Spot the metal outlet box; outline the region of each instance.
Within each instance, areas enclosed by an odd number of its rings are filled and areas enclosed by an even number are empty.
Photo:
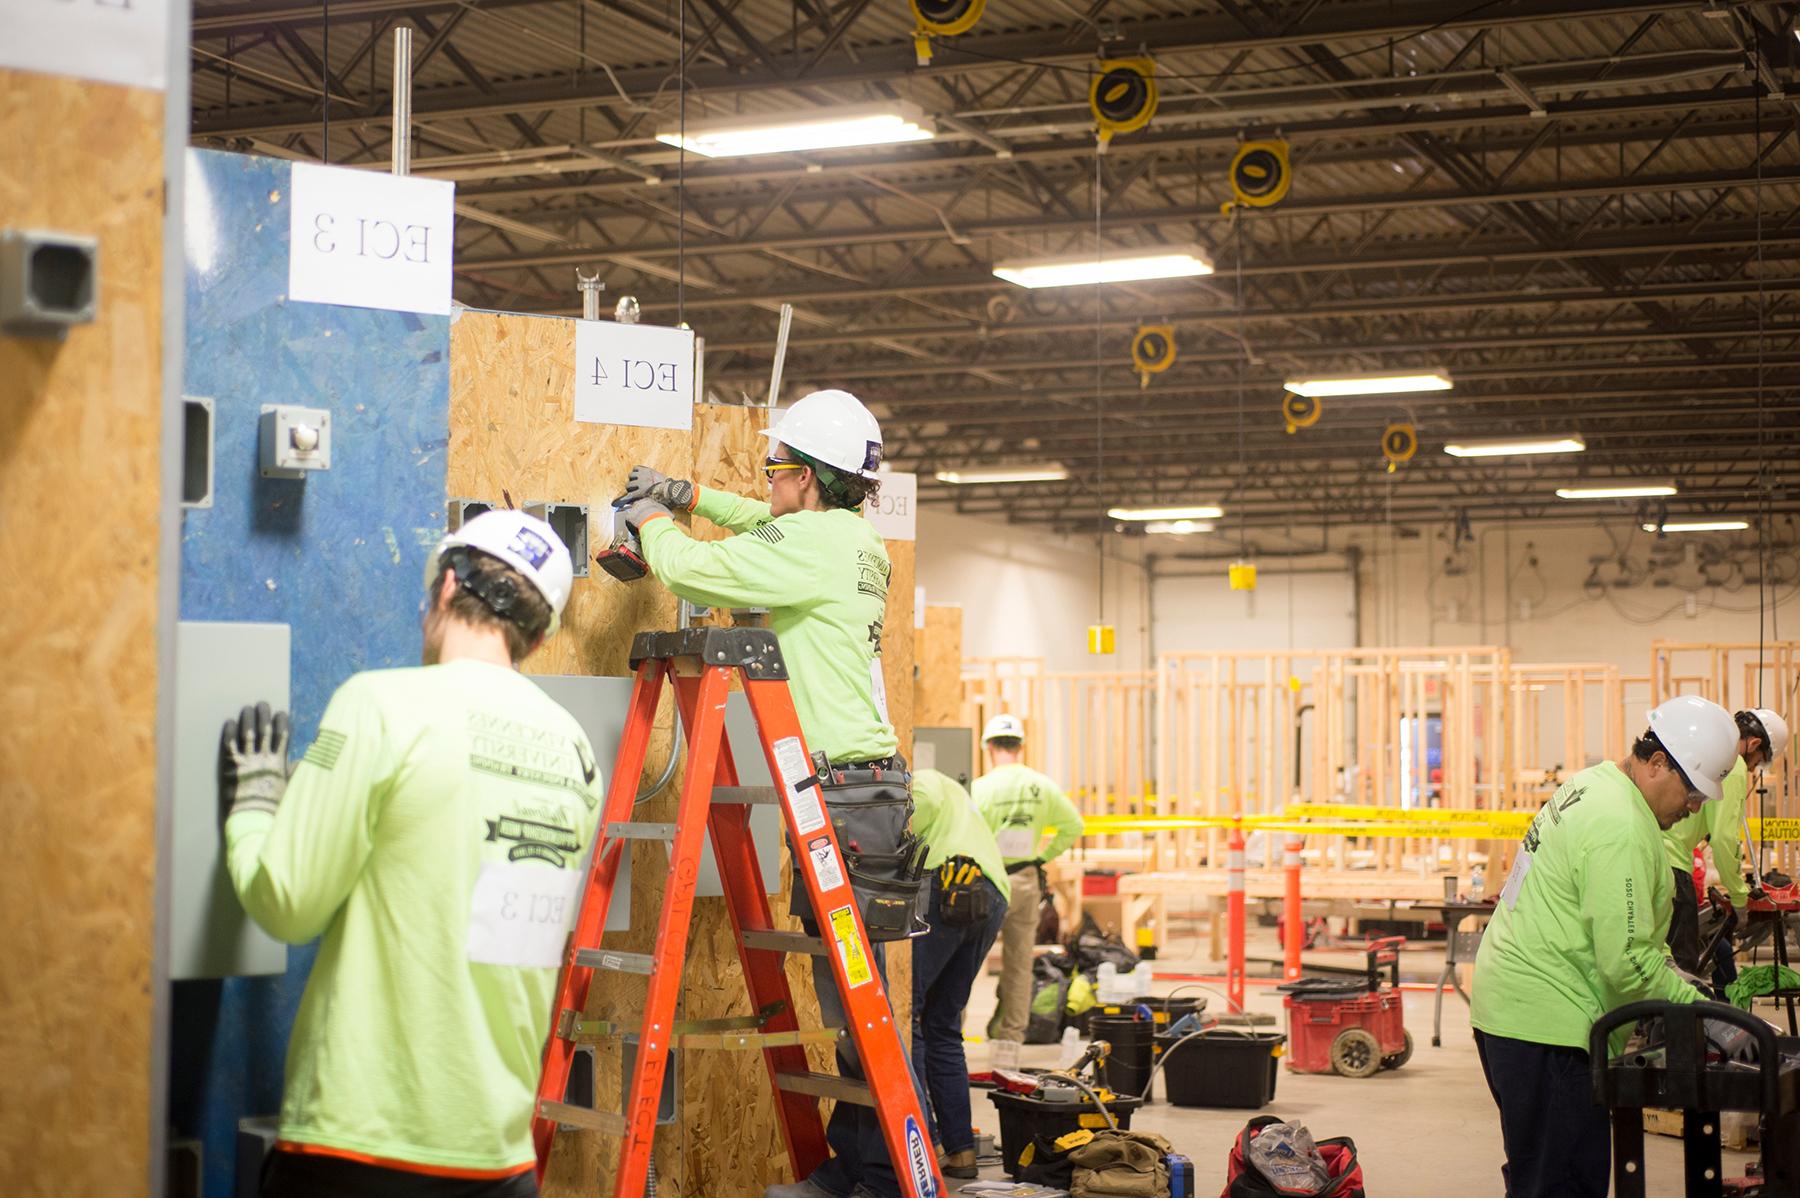
[[[50,231],[8,229],[0,232],[0,329],[11,335],[55,339],[65,338],[69,326],[93,322],[97,309],[98,273],[98,242],[95,238]]]

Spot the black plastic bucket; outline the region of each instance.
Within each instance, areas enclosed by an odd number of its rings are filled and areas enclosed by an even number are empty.
[[[1106,1040],[1111,1047],[1104,1063],[1105,1084],[1116,1093],[1130,1097],[1143,1097],[1149,1085],[1155,1053],[1154,1049],[1155,1023],[1142,1015],[1127,1012],[1118,1014],[1097,1014],[1090,1021],[1089,1040]]]
[[[1009,1176],[1017,1177],[1020,1171],[1019,1157],[1038,1135],[1050,1140],[1080,1129],[1098,1130],[1107,1126],[1105,1117],[1094,1103],[1084,1096],[1077,1102],[1049,1102],[1035,1097],[992,1091],[988,1094],[999,1115],[1001,1149],[1004,1167]],[[1142,1104],[1136,1098],[1119,1097],[1106,1105],[1120,1129],[1130,1129],[1132,1113]]]
[[[1274,1098],[1279,1058],[1287,1036],[1269,1032],[1241,1033],[1216,1029],[1191,1038],[1159,1034],[1157,1041],[1163,1060],[1161,1070],[1167,1099],[1176,1106],[1254,1109],[1267,1105]]]

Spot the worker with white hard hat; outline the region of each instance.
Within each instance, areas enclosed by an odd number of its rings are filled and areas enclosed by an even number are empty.
[[[220,785],[228,875],[246,911],[270,935],[295,945],[322,938],[289,1041],[279,1139],[262,1176],[263,1198],[322,1198],[326,1195],[459,1193],[482,1198],[524,1198],[537,1193],[531,1120],[559,966],[604,791],[590,740],[575,719],[516,668],[557,627],[574,579],[569,551],[547,523],[516,511],[490,511],[469,521],[441,542],[427,563],[422,667],[357,672],[332,695],[308,752],[288,775],[289,716],[261,703],[225,723],[220,750]]]
[[[1015,715],[1002,712],[988,721],[982,735],[991,769],[973,782],[971,793],[986,823],[993,830],[1010,882],[1010,899],[1001,932],[1002,958],[998,1008],[991,1025],[991,1064],[1004,1068],[1016,1066],[1030,1016],[1033,956],[1044,880],[1041,867],[1066,851],[1083,832],[1083,818],[1054,780],[1023,763],[1024,723]]]
[[[1786,721],[1775,710],[1761,708],[1738,711],[1734,717],[1738,733],[1736,762],[1722,784],[1722,799],[1683,819],[1663,834],[1674,881],[1674,897],[1668,944],[1675,959],[1688,972],[1704,976],[1706,963],[1702,961],[1698,892],[1694,877],[1696,849],[1702,841],[1709,842],[1728,916],[1747,902],[1750,891],[1743,872],[1742,847],[1750,773],[1761,770],[1785,750],[1790,735]],[[1720,936],[1716,950],[1714,980],[1721,988],[1737,977],[1729,936]]]
[[[878,492],[882,437],[878,421],[856,397],[843,390],[822,390],[798,399],[765,431],[771,447],[763,468],[770,487],[769,501],[740,497],[638,466],[630,472],[623,518],[639,535],[644,559],[657,579],[677,596],[715,608],[769,608],[806,745],[820,768],[821,790],[849,864],[871,950],[885,983],[885,942],[917,931],[916,911],[924,891],[924,845],[908,829],[913,808],[906,763],[897,754],[898,739],[888,717],[880,656],[891,568],[883,539],[861,509]],[[767,1198],[845,1198],[853,1193],[899,1198],[900,1186],[872,1108],[840,1101],[826,1129],[833,1155],[808,1178],[767,1188]],[[811,958],[825,1025],[840,1026],[845,1015],[829,962]],[[703,517],[738,534],[716,543],[693,539],[671,516],[677,511]],[[848,1039],[837,1047],[840,1074],[860,1080],[862,1068]],[[793,909],[810,935],[819,933],[804,889],[795,887]]]
[[[1604,1198],[1609,1189],[1610,1131],[1608,1112],[1593,1103],[1587,1048],[1591,1026],[1605,1013],[1639,1000],[1694,1002],[1706,997],[1676,971],[1665,944],[1672,890],[1661,833],[1706,803],[1716,803],[1737,758],[1738,728],[1730,713],[1704,698],[1685,696],[1668,700],[1649,712],[1648,727],[1619,762],[1602,762],[1570,777],[1539,812],[1528,829],[1480,944],[1470,1012],[1482,1066],[1500,1113],[1506,1158],[1503,1174],[1508,1198]]]

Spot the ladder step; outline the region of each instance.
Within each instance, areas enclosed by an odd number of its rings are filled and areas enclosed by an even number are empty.
[[[774,805],[780,802],[776,789],[772,786],[720,786],[713,789],[711,802],[715,805],[748,804]]]
[[[654,972],[655,960],[653,955],[600,949],[581,949],[576,952],[575,963],[579,966],[621,972],[627,972],[648,975]]]
[[[677,826],[673,823],[620,821],[607,823],[604,836],[612,839],[673,841]]]
[[[872,1092],[866,1084],[845,1079],[835,1075],[810,1072],[794,1073],[782,1072],[775,1075],[776,1084],[781,1090],[865,1106],[874,1107]]]
[[[621,1137],[626,1133],[628,1126],[626,1119],[620,1114],[595,1110],[591,1108],[550,1100],[541,1100],[538,1105],[540,1117],[583,1130],[596,1131]]]
[[[753,930],[742,933],[742,943],[749,948],[819,957],[827,956],[827,952],[822,938],[807,936],[802,933],[770,930],[763,931]]]
[[[844,1029],[832,1027],[771,1033],[738,1033],[732,1032],[678,1033],[671,1038],[672,1045],[680,1047],[731,1050],[765,1050],[771,1048],[817,1044],[836,1044],[845,1037]]]

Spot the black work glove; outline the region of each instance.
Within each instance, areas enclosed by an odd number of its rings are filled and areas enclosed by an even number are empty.
[[[627,486],[621,498],[634,501],[649,499],[657,501],[670,509],[692,511],[697,498],[697,489],[692,482],[682,479],[673,479],[645,465],[636,465],[629,473]]]
[[[245,706],[236,719],[229,719],[223,724],[218,763],[221,818],[226,819],[239,812],[257,810],[275,813],[288,780],[289,715],[284,711],[274,712],[268,703],[262,702],[253,707]]]

